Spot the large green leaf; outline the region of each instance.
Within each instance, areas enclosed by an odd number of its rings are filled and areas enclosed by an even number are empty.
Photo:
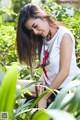
[[[77,119],[73,117],[75,116],[73,116],[69,113],[64,111],[55,109],[51,110],[46,109],[45,112],[52,117],[52,120],[75,120]]]
[[[6,72],[6,76],[5,74],[1,87],[0,85],[0,112],[8,112],[9,119],[11,117],[12,109],[13,111],[15,97],[16,93],[16,81],[18,77],[18,69],[16,65],[14,65]]]
[[[75,113],[73,112],[80,110],[80,87],[79,85],[76,89],[75,93],[73,98],[69,104],[69,108],[68,106],[67,110],[69,112]]]
[[[60,109],[61,107],[61,103],[62,105],[63,100],[70,89],[74,88],[75,87],[80,86],[80,81],[79,80],[75,80],[75,81],[70,82],[66,87],[62,89],[60,93],[56,96],[55,101],[47,108],[51,109],[55,109],[53,108]]]
[[[39,110],[34,111],[32,115],[31,116],[31,120],[50,120],[51,116],[50,118],[50,115],[46,113],[43,109],[39,109],[41,110],[37,109]]]
[[[31,120],[76,120],[72,115],[67,112],[55,109],[56,110],[52,110],[44,109],[45,110],[41,109],[36,111],[32,114]]]

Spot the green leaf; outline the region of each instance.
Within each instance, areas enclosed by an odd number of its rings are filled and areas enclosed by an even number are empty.
[[[42,98],[42,97],[46,95],[48,93],[53,91],[50,89],[45,90],[39,97],[38,95],[38,97],[33,103],[30,107],[31,108],[35,107],[37,104]]]
[[[69,112],[75,113],[73,112],[80,110],[80,87],[79,85],[76,89],[75,93],[73,98],[69,104],[69,106],[67,110]]]
[[[16,114],[18,114],[26,109],[28,109],[30,105],[31,105],[33,100],[29,100],[29,101],[22,105],[17,109],[16,110]]]
[[[54,109],[56,110],[50,110],[46,109],[45,112],[49,115],[51,116],[52,120],[75,120],[77,119],[73,117],[75,116],[73,116],[67,112],[60,110]],[[42,120],[43,120],[43,119],[42,118]]]
[[[31,86],[40,82],[43,82],[41,81],[35,81],[37,82],[32,82],[26,85],[25,88],[24,88],[17,94],[16,99],[17,99],[21,96],[22,92],[23,94],[26,90],[26,94],[27,93],[31,95],[33,94],[28,90]]]
[[[62,89],[58,95],[56,97],[54,102],[47,108],[52,109],[56,108],[57,110],[57,108],[60,109],[61,105],[61,104],[63,101],[63,100],[70,89],[74,88],[75,87],[80,86],[80,81],[78,80],[74,80],[76,81],[71,81],[66,87]]]
[[[13,111],[15,97],[16,93],[16,81],[18,77],[18,69],[16,65],[12,65],[14,66],[10,66],[12,67],[7,71],[5,76],[4,77],[2,84],[0,88],[1,88],[0,91],[0,112],[4,111],[2,112],[8,112],[9,119],[11,117],[12,109]]]
[[[69,106],[69,105],[72,100],[74,96],[74,93],[70,93],[66,94],[66,95],[63,100],[60,106],[60,110],[61,109],[67,110]]]
[[[51,118],[49,114],[48,114],[42,109],[37,111],[32,115],[31,119],[34,120],[49,120]]]
[[[35,112],[35,109],[31,116],[31,120],[75,120],[77,119],[73,117],[75,116],[73,116],[67,112],[60,110],[54,109],[56,110],[42,109],[37,109]],[[32,111],[31,110],[31,112],[32,112]]]
[[[28,109],[24,110],[16,114],[15,117],[16,117],[27,112],[31,111],[31,109]]]

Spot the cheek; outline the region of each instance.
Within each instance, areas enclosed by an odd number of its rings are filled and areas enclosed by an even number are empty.
[[[45,29],[48,30],[49,30],[49,26],[48,23],[46,23],[42,26],[45,26]]]
[[[47,24],[45,27],[46,32],[49,32],[49,26]]]

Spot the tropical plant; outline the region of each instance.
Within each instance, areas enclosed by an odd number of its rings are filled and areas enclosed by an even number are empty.
[[[13,65],[6,73],[4,77],[3,78],[2,83],[0,85],[0,113],[3,113],[1,112],[6,113],[9,115],[7,116],[9,120],[11,119],[12,114],[14,106],[15,99],[16,95],[16,86],[18,75],[18,69],[16,65]],[[4,119],[4,118],[0,116],[1,118],[0,119]]]
[[[12,21],[11,23],[6,21],[5,22],[3,17],[4,13],[8,14],[9,15],[14,14],[14,12],[6,9],[7,8],[1,7],[0,10],[0,55],[1,55],[0,59],[0,63],[4,64],[5,65],[10,65],[11,62],[17,61],[17,57],[15,51],[16,50],[15,47],[15,36],[16,32],[14,28],[14,24]]]
[[[21,98],[22,95],[23,97],[24,98],[24,93],[28,93],[28,94],[32,95],[29,91],[29,87],[30,87],[34,84],[36,84],[36,82],[31,83],[26,86],[26,87],[19,91],[16,98],[17,104],[15,107],[14,118],[16,118],[16,120],[20,119],[21,120],[42,120],[40,119],[45,120],[65,120],[63,119],[68,120],[79,120],[80,116],[79,112],[80,110],[80,97],[79,93],[80,89],[80,82],[79,80],[75,80],[73,81],[64,88],[61,91],[56,97],[56,98],[50,105],[47,109],[37,108],[34,107],[38,104],[38,103],[40,99],[42,99],[43,96],[49,92],[51,92],[51,90],[49,90],[49,89],[45,91],[39,96],[38,97],[38,98],[30,100],[26,102],[26,99],[24,99]],[[58,117],[57,115],[58,113]]]
[[[32,1],[30,0],[25,1],[27,0],[12,0],[12,7],[15,13],[17,13],[21,10],[19,9],[26,4],[30,3]]]
[[[29,90],[30,87],[35,84],[35,86],[38,82],[42,82],[40,81],[35,81],[28,84],[23,88],[23,87],[21,88],[18,84],[17,87],[17,92],[16,89],[16,81],[18,77],[19,73],[18,72],[18,67],[13,64],[13,66],[9,68],[9,69],[6,73],[0,86],[0,101],[1,105],[0,108],[0,112],[8,112],[9,116],[9,119],[14,120],[48,120],[79,120],[80,116],[80,93],[79,95],[80,87],[80,74],[77,75],[72,82],[69,83],[66,87],[62,89],[58,95],[57,95],[55,100],[50,104],[48,108],[44,109],[40,108],[36,108],[36,106],[40,100],[41,100],[43,96],[49,92],[52,92],[48,87],[46,91],[45,91],[39,96],[34,99],[34,98],[30,100],[27,101],[27,97],[25,97],[25,94],[32,96],[32,94]],[[3,97],[3,101],[2,99]]]

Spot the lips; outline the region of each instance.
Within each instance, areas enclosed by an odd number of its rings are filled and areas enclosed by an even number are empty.
[[[43,36],[43,32],[37,35]]]
[[[43,31],[41,35],[41,36],[45,37],[45,35]]]

